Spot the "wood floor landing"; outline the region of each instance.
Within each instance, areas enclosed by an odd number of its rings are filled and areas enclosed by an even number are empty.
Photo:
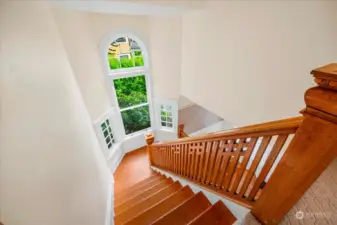
[[[141,147],[143,148],[138,149],[126,154],[119,165],[114,174],[115,185],[114,188],[115,193],[119,192],[143,180],[148,177],[149,177],[154,173],[150,170],[147,153],[146,147]]]

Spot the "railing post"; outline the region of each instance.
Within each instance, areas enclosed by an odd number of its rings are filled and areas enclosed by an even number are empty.
[[[178,138],[182,138],[183,136],[184,128],[184,124],[180,124],[179,126],[178,124],[178,133],[177,134]]]
[[[254,206],[252,212],[255,217],[263,224],[278,224],[286,214],[290,210],[334,159],[337,155],[337,64],[329,64],[329,65],[316,69],[311,72],[315,76],[315,81],[319,86],[306,90],[305,97],[306,108],[300,112],[305,116],[303,120],[286,152],[266,185],[260,197]]]
[[[154,142],[154,137],[152,133],[147,134],[145,136],[145,140],[147,145],[147,149],[149,164],[151,167],[153,164],[153,163],[151,151],[151,146]]]

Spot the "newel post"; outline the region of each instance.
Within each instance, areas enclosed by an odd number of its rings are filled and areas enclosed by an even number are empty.
[[[178,124],[178,133],[177,134],[178,138],[182,138],[183,136],[184,128],[184,124],[180,124],[179,126]]]
[[[296,203],[303,195],[307,189],[311,186],[337,155],[337,63],[316,69],[311,72],[313,75],[318,86],[308,89],[305,94],[305,98],[306,108],[300,112],[304,115],[303,120],[286,152],[267,183],[261,196],[253,207],[252,212],[255,217],[263,224],[278,224],[286,214]]]
[[[150,166],[154,165],[153,164],[153,162],[151,152],[151,146],[154,142],[154,137],[152,133],[149,133],[145,135],[145,139],[147,146],[147,147],[148,158]]]

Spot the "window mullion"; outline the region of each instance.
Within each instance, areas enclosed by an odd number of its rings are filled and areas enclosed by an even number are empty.
[[[121,112],[133,109],[148,105],[150,104],[147,102],[142,104],[131,106],[126,108],[120,109]]]

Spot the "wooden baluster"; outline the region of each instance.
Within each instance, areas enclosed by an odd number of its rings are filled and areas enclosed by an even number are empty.
[[[195,156],[194,161],[193,177],[192,179],[196,180],[197,179],[198,171],[199,162],[200,156],[200,144],[202,143],[196,143],[194,153]]]
[[[168,152],[168,169],[170,172],[172,168],[172,164],[171,151],[171,146],[170,144],[167,148]]]
[[[231,154],[233,143],[225,144],[225,141],[222,141],[220,144],[218,156],[219,155],[221,154],[222,158],[220,165],[220,169],[219,174],[217,177],[217,179],[215,185],[217,190],[219,190],[221,187],[222,182],[224,178],[224,175],[227,169],[228,164]]]
[[[184,171],[185,169],[185,174],[184,174],[187,178],[188,174],[188,170],[189,162],[188,160],[189,156],[189,145],[187,142],[184,147],[184,152],[185,150],[184,154],[185,162],[185,166]]]
[[[183,156],[184,148],[183,150],[184,145],[182,144],[180,144],[180,159],[181,163],[180,168],[180,174],[183,175],[184,167],[184,154]]]
[[[216,159],[217,150],[219,143],[218,141],[214,141],[212,146],[212,150],[210,158],[210,163],[209,163],[210,165],[208,171],[207,179],[206,180],[206,184],[210,184],[210,183],[212,176],[212,172],[214,167],[215,157]]]
[[[248,200],[253,200],[261,185],[264,181],[273,165],[285,142],[288,136],[289,135],[280,135],[277,139],[263,167],[248,197]]]
[[[202,180],[201,178],[201,183],[205,183],[206,178],[209,165],[209,160],[211,152],[212,144],[212,142],[207,142],[206,145],[207,146],[205,152],[205,161],[203,171]]]
[[[203,171],[203,167],[205,166],[205,162],[204,158],[205,152],[206,142],[202,142],[201,144],[200,142],[200,161],[198,169],[198,173],[197,182],[200,182]]]
[[[242,185],[239,195],[243,197],[252,179],[259,164],[270,142],[271,138],[270,136],[265,136],[267,137],[263,137],[262,142],[260,146],[250,167],[244,182],[243,187]]]
[[[172,149],[173,161],[173,172],[177,173],[176,172],[177,164],[176,158],[176,154],[175,145],[172,145]]]
[[[229,163],[225,176],[225,178],[222,184],[222,188],[226,191],[228,191],[229,185],[231,181],[233,174],[237,165],[238,161],[239,160],[241,151],[245,141],[245,137],[244,139],[239,139],[237,144],[236,141],[237,140],[233,140],[235,147],[233,145],[233,150],[235,149]]]
[[[195,154],[195,143],[193,143],[192,145],[191,143],[190,158],[191,156],[190,161],[190,169],[189,167],[190,172],[189,176],[192,180],[193,179],[194,165],[194,159],[196,155]]]
[[[152,154],[151,149],[151,145],[152,145],[154,141],[154,137],[152,133],[147,134],[145,135],[145,139],[147,146],[147,150],[149,165],[152,166],[153,164],[153,162],[151,154]]]
[[[212,175],[211,183],[210,184],[215,187],[216,183],[216,179],[218,174],[219,169],[222,157],[222,153],[219,148],[219,147],[215,150],[218,152],[216,154],[216,158],[213,170]],[[222,146],[224,143],[224,141],[221,141],[219,146]]]
[[[184,144],[181,144],[181,148],[180,146],[181,152],[181,156],[180,154],[181,160],[181,175],[185,176],[184,175],[184,162],[185,164],[184,159],[184,153],[185,149],[184,148]]]
[[[240,182],[242,178],[242,176],[246,169],[246,167],[249,161],[258,138],[256,136],[255,138],[251,138],[251,139],[248,146],[244,156],[244,158],[241,164],[240,165],[241,167],[236,171],[236,175],[234,179],[235,179],[232,188],[231,186],[230,194],[233,195],[237,189]]]
[[[258,200],[251,211],[261,223],[268,224],[278,224],[284,216],[297,202],[320,175],[337,156],[337,62],[314,70],[312,72],[315,78],[315,82],[320,86],[306,90],[305,97],[306,109],[301,112],[304,116],[303,121],[294,136],[284,155],[275,169]]]
[[[190,175],[191,159],[191,154],[192,148],[191,150],[191,145],[190,143],[186,146],[188,146],[187,149],[187,167],[186,176],[189,177]]]

